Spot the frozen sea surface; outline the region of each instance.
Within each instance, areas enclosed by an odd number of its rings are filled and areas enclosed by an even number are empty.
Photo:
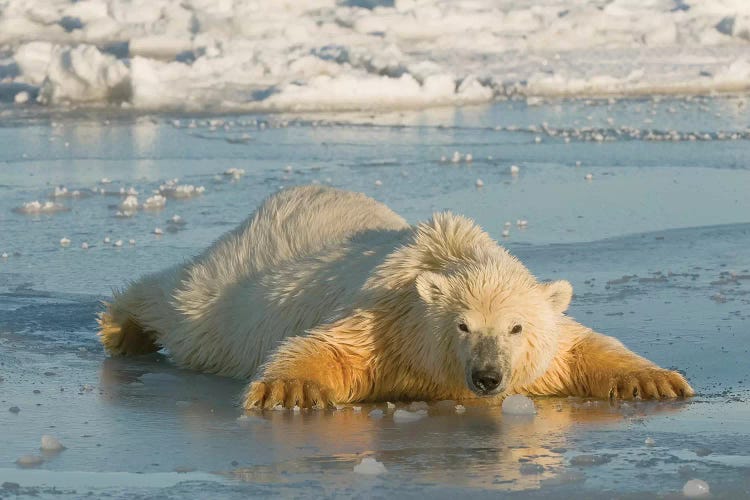
[[[0,4],[0,101],[24,110],[42,104],[91,107],[114,106],[128,109],[236,112],[420,108],[454,104],[487,102],[498,97],[525,96],[535,99],[548,96],[688,94],[715,92],[741,92],[750,87],[750,3],[745,0],[533,0],[254,0],[250,1],[160,0],[3,0]]]
[[[624,101],[565,101],[534,106],[512,101],[483,107],[383,114],[190,116],[132,116],[78,113],[37,117],[10,115],[0,126],[0,256],[0,330],[0,498],[15,494],[77,498],[87,494],[120,498],[244,498],[251,495],[312,496],[480,497],[679,498],[687,480],[706,480],[714,498],[750,498],[750,372],[748,368],[750,280],[750,144],[745,100],[696,98]],[[415,223],[444,208],[471,216],[526,263],[540,279],[569,278],[577,291],[569,313],[657,362],[684,371],[699,394],[690,401],[615,403],[577,399],[535,398],[536,415],[504,415],[500,407],[467,406],[459,413],[454,402],[432,403],[419,421],[394,419],[395,411],[419,411],[423,405],[345,407],[339,411],[243,413],[236,404],[243,382],[176,369],[164,354],[124,360],[106,358],[96,339],[94,316],[115,286],[193,255],[248,215],[268,195],[286,187],[314,182],[363,191],[386,203]],[[143,203],[165,187],[179,185],[192,196],[167,196],[164,208],[143,209]],[[59,203],[69,210],[27,214],[13,210],[33,201]],[[353,472],[366,457],[381,463],[387,472],[372,477]],[[55,436],[66,448],[57,452],[39,451],[41,435]],[[40,455],[42,464],[21,468],[15,461],[25,455]],[[129,195],[139,200],[129,216],[118,215]],[[245,170],[244,175],[224,175],[232,168]],[[383,418],[367,417],[376,408]]]

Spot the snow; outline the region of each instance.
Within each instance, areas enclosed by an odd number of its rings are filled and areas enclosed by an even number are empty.
[[[421,419],[427,416],[427,411],[423,409],[415,411],[410,411],[399,409],[393,413],[393,418],[394,422],[399,423],[404,423],[413,422]]]
[[[528,96],[535,105],[548,96],[643,95],[654,93],[697,94],[743,90],[750,81],[750,57],[747,50],[750,27],[750,3],[736,0],[691,3],[685,10],[666,0],[644,2],[583,0],[571,4],[562,0],[546,0],[536,5],[512,0],[455,2],[445,0],[348,2],[329,0],[310,2],[201,2],[104,0],[8,0],[0,15],[0,45],[7,46],[18,73],[6,78],[21,89],[12,98],[20,107],[33,99],[43,105],[90,105],[145,109],[175,109],[195,111],[282,111],[408,108],[487,102],[498,97]]]
[[[362,460],[358,465],[354,466],[353,471],[358,474],[372,475],[376,475],[383,474],[387,472],[385,465],[373,458],[366,457],[362,459]]]
[[[510,415],[532,415],[536,414],[536,409],[532,400],[526,396],[520,395],[512,395],[504,398],[502,405],[502,413]]]
[[[708,497],[710,494],[709,485],[705,481],[698,479],[692,479],[687,481],[683,487],[683,496],[690,498],[697,498]]]
[[[58,439],[53,436],[49,435],[42,435],[41,440],[41,445],[40,449],[43,451],[61,451],[65,448]]]

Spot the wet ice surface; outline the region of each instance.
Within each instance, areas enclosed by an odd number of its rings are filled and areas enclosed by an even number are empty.
[[[690,101],[574,102],[528,107],[519,103],[407,114],[311,116],[153,117],[75,116],[10,120],[0,131],[0,377],[0,472],[1,496],[15,492],[40,495],[186,498],[239,498],[251,495],[363,495],[496,497],[501,492],[520,497],[577,496],[609,498],[616,495],[680,497],[688,480],[705,480],[716,499],[750,496],[750,410],[747,385],[750,217],[747,122],[742,99],[697,99]],[[106,358],[96,340],[94,316],[112,287],[195,254],[250,213],[265,196],[281,188],[313,181],[367,192],[413,221],[427,218],[433,210],[449,209],[472,216],[543,279],[569,278],[577,291],[569,314],[661,364],[683,370],[700,394],[689,402],[616,402],[536,397],[536,416],[504,416],[501,408],[458,402],[347,406],[337,411],[275,411],[242,417],[236,402],[244,383],[176,369],[163,354],[128,360]],[[115,215],[132,187],[141,204],[176,177],[179,185],[205,186],[200,196],[167,199],[164,209],[138,210],[129,218]],[[712,134],[712,140],[655,140],[614,135],[608,117],[620,126],[668,132]],[[30,200],[49,201],[61,186],[88,196],[53,198],[71,210],[25,215],[12,211]],[[384,465],[387,473],[375,476],[356,474],[353,468],[369,457]],[[41,435],[53,435],[66,449],[50,453],[39,448]],[[581,131],[591,126],[611,140],[587,140]],[[568,139],[544,132],[546,128],[573,130]],[[450,162],[455,150],[473,161]],[[18,466],[21,456],[35,462]]]

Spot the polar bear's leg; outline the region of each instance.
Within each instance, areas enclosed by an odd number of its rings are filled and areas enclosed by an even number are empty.
[[[251,383],[243,398],[244,409],[260,408],[269,409],[279,405],[289,408],[295,407],[318,408],[330,407],[335,403],[346,403],[358,401],[372,392],[374,384],[371,368],[371,362],[373,357],[371,333],[361,327],[368,321],[355,316],[328,326],[325,330],[319,330],[308,335],[288,338],[261,369],[259,380]]]
[[[557,395],[625,399],[650,399],[684,397],[694,396],[694,390],[680,373],[662,368],[629,350],[619,340],[594,332],[571,319],[565,318],[562,326],[559,352],[546,373],[536,381],[519,392],[542,395]]]

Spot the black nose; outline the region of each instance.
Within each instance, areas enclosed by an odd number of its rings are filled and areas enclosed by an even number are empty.
[[[480,370],[472,372],[472,381],[476,388],[477,388],[482,392],[486,393],[490,392],[498,387],[502,380],[502,376],[499,372],[492,370]]]

